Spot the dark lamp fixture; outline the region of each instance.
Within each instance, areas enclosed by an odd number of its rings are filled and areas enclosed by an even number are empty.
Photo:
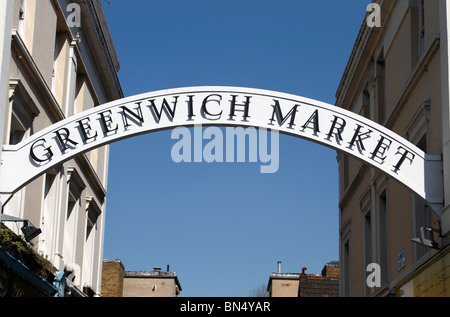
[[[23,233],[27,242],[29,242],[37,236],[42,233],[41,229],[35,227],[28,221],[26,221],[24,226],[20,229]]]
[[[24,235],[26,241],[29,242],[41,233],[42,233],[41,229],[34,227],[30,221],[23,219],[3,214],[0,214],[0,222],[22,222],[25,224],[24,225],[21,229]]]

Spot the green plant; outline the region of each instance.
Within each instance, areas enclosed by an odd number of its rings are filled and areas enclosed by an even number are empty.
[[[3,250],[7,252],[20,261],[26,265],[34,272],[44,278],[51,278],[56,272],[56,270],[46,256],[40,255],[33,250],[29,245],[12,231],[7,228],[0,228],[0,245]]]
[[[19,260],[23,260],[26,256],[30,255],[31,252],[27,245],[19,238],[9,229],[5,228],[0,228],[0,244],[4,250],[18,257]]]
[[[35,254],[35,260],[42,268],[40,271],[40,275],[45,278],[47,278],[50,273],[53,274],[55,273],[55,270],[53,266],[49,260],[48,261],[47,254],[45,257],[42,255]]]

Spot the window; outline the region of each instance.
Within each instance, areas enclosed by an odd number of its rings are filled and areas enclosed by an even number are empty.
[[[380,57],[376,64],[376,71],[377,93],[377,122],[382,125],[385,123],[386,117],[386,102],[385,98],[386,92],[385,67],[384,58]]]
[[[87,197],[87,208],[86,213],[87,211],[86,232],[86,245],[89,246],[85,248],[86,250],[90,248],[87,248],[89,247],[93,250],[94,245],[93,244],[95,241],[95,232],[97,229],[97,221],[101,213],[101,211],[97,203],[93,199],[89,197],[88,199]]]
[[[74,103],[76,90],[77,62],[77,56],[75,48],[76,42],[75,40],[71,40],[68,33],[57,30],[55,38],[54,57],[52,76],[52,81],[51,85],[53,94],[62,111],[68,117],[74,114]]]
[[[344,288],[343,293],[344,297],[349,297],[350,295],[350,250],[349,241],[346,241],[344,245],[344,251],[343,249],[344,254],[343,258],[344,270],[344,284],[343,282]]]
[[[387,196],[387,191],[385,190],[379,195],[378,202],[378,222],[379,237],[378,244],[380,259],[379,257],[379,262],[381,270],[381,284],[384,285],[388,284],[389,271],[388,242],[388,219]]]
[[[364,217],[364,231],[365,251],[365,256],[366,268],[368,264],[372,263],[372,256],[371,252],[372,248],[372,243],[371,245],[372,238],[371,217],[370,210],[369,210]]]
[[[10,80],[9,85],[9,91],[10,101],[8,111],[8,118],[5,136],[4,144],[14,145],[19,143],[29,136],[33,134],[33,123],[35,118],[39,115],[39,111],[20,80]],[[14,195],[8,204],[4,207],[4,213],[16,217],[23,218],[24,214],[24,199],[26,189],[24,189],[14,194]]]
[[[7,144],[14,145],[19,143],[27,137],[33,134],[33,120],[39,115],[39,111],[23,85],[19,80],[12,80],[10,83],[10,105],[9,132]]]
[[[411,55],[412,69],[416,69],[415,68],[423,55],[425,51],[425,37],[426,33],[425,16],[425,0],[410,0],[411,24]]]
[[[350,244],[351,226],[352,228],[351,222],[351,218],[347,218],[343,223],[340,229],[340,234],[341,248],[342,252],[341,257],[343,262],[342,265],[342,273],[341,293],[347,298],[350,294],[350,278],[351,280],[350,271],[351,273],[350,264]]]
[[[64,247],[63,254],[65,263],[75,263],[76,259],[76,253],[79,233],[79,230],[83,230],[84,233],[84,228],[80,228],[79,224],[81,205],[81,196],[83,191],[86,187],[77,171],[73,168],[68,168],[68,181],[67,206],[64,233]]]
[[[60,198],[59,194],[60,174],[57,170],[52,170],[45,175],[44,200],[42,218],[42,225],[41,227],[43,231],[40,251],[47,256],[48,256],[50,261],[53,261],[56,252],[57,232],[57,223],[59,214]]]
[[[85,285],[95,286],[94,277],[95,272],[94,268],[99,265],[99,258],[96,253],[96,247],[98,244],[98,236],[97,232],[98,228],[98,219],[101,214],[101,210],[99,206],[95,200],[91,197],[87,197],[86,200],[86,225],[85,240],[83,260],[83,273],[82,277],[84,286]]]
[[[14,145],[19,143],[24,139],[28,129],[20,122],[19,118],[15,115],[14,110],[11,117],[10,131],[9,138],[9,143],[10,145]]]
[[[370,111],[371,97],[369,91],[365,90],[363,93],[362,109],[361,110],[360,115],[363,116],[368,119],[371,119],[370,115]]]
[[[372,264],[372,221],[370,213],[370,209],[367,214],[364,217],[364,262],[366,268],[371,262]],[[371,291],[369,287],[366,282],[366,295],[370,295]]]
[[[425,45],[425,13],[424,0],[419,0],[418,9],[418,29],[419,53],[419,58],[424,53]]]
[[[363,217],[363,230],[364,252],[364,263],[365,267],[374,262],[372,258],[372,216],[371,211],[372,213],[372,198],[371,200],[372,189],[368,189],[360,201],[360,207]],[[370,296],[371,291],[366,282],[366,287],[365,294]]]
[[[69,263],[73,263],[75,260],[75,256],[77,237],[77,224],[79,209],[79,197],[71,191],[69,191],[67,207],[66,221],[65,225],[64,236],[64,256],[65,262]]]
[[[52,75],[52,80],[51,89],[60,104],[62,102],[62,98],[60,98],[61,92],[63,85],[63,80],[62,75],[58,75],[59,68],[64,69],[62,66],[58,67],[60,65],[61,61],[59,57],[63,50],[66,38],[66,33],[58,31],[57,30],[55,39],[54,56],[54,61]]]

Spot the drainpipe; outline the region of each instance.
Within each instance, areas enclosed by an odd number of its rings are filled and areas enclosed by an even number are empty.
[[[442,105],[442,128],[443,150],[443,169],[444,191],[444,203],[443,214],[441,220],[442,235],[445,237],[450,238],[450,69],[449,58],[450,48],[449,44],[450,28],[450,3],[446,0],[439,0],[440,26],[441,75]]]

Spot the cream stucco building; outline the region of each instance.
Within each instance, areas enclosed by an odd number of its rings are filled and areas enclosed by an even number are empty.
[[[381,124],[405,138],[429,154],[443,157],[444,188],[441,214],[432,212],[425,203],[402,185],[375,169],[342,153],[338,153],[340,192],[340,296],[450,296],[449,266],[448,237],[450,230],[449,209],[450,198],[449,139],[449,53],[448,49],[449,1],[400,0],[392,1],[373,1],[380,6],[381,22],[379,26],[363,23],[337,93],[337,106],[355,112]],[[411,241],[421,236],[421,228],[431,228],[435,231],[427,231],[427,239],[439,244],[439,250]],[[373,275],[370,280],[380,282],[379,286],[366,281],[370,273],[374,273],[372,264],[378,265],[379,276]]]
[[[5,145],[15,144],[50,125],[95,106],[123,97],[117,74],[120,67],[102,8],[101,0],[72,1],[62,0],[1,0],[0,5],[0,59],[1,63],[0,92],[0,138]],[[40,228],[42,233],[29,242],[35,251],[47,259],[55,269],[55,277],[65,272],[72,287],[66,290],[66,294],[100,296],[103,241],[105,221],[109,148],[106,146],[80,156],[51,170],[28,185],[7,201],[3,201],[3,214],[30,221],[34,226]],[[21,234],[16,222],[3,223],[15,232]]]
[[[156,268],[152,271],[126,271],[124,275],[123,297],[179,297],[182,290],[181,285],[175,272],[163,271],[160,268]]]
[[[152,271],[125,271],[125,267],[121,261],[117,259],[106,259],[103,261],[102,284],[102,290],[103,297],[158,297],[162,298],[179,297],[182,290],[177,274],[169,271],[169,266],[167,266],[167,271],[163,271],[161,268],[157,267]]]

